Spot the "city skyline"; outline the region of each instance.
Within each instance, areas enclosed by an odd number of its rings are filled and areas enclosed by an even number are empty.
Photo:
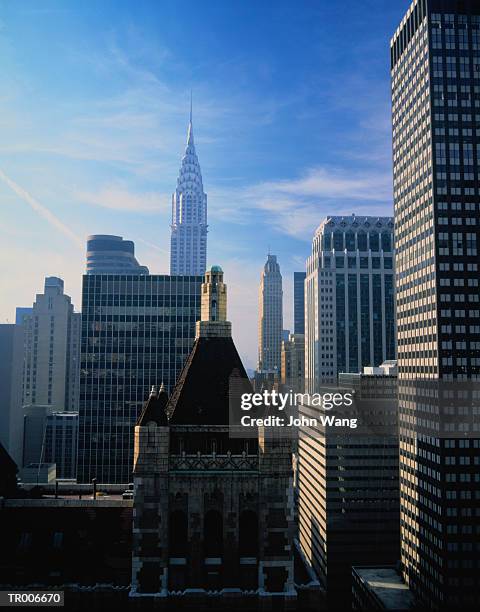
[[[377,11],[380,1],[368,2],[368,18],[351,2],[346,2],[353,18],[344,24],[339,17],[340,7],[278,4],[278,18],[267,20],[268,7],[227,5],[215,11],[189,3],[177,21],[173,3],[141,4],[137,11],[104,2],[102,11],[91,7],[67,7],[57,2],[3,6],[1,13],[0,43],[7,95],[0,102],[4,135],[0,155],[0,185],[2,240],[2,278],[8,279],[9,294],[2,302],[0,321],[14,320],[14,306],[29,305],[45,275],[59,275],[79,309],[86,235],[100,233],[120,235],[135,242],[138,259],[155,274],[169,272],[170,201],[184,144],[190,93],[193,88],[195,131],[209,203],[209,265],[220,263],[230,278],[233,334],[240,328],[247,331],[236,340],[247,367],[255,367],[257,302],[254,287],[268,248],[278,254],[285,280],[285,323],[292,329],[293,271],[303,270],[311,239],[320,220],[334,208],[346,214],[391,214],[391,182],[388,55],[384,48],[407,1]],[[203,33],[197,44],[178,45],[179,27],[187,41],[201,18]],[[251,245],[251,233],[260,232],[261,238]],[[349,48],[342,49],[338,41],[350,40]],[[25,253],[25,240],[36,246]],[[266,20],[270,23],[265,37],[262,32]],[[247,8],[253,18],[242,19]],[[294,45],[291,32],[300,34]]]

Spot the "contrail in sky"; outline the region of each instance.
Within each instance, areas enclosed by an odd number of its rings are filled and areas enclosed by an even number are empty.
[[[28,204],[32,209],[46,220],[50,224],[70,239],[79,247],[83,249],[83,241],[67,226],[47,208],[39,202],[24,189],[11,179],[0,169],[0,179],[15,193]]]

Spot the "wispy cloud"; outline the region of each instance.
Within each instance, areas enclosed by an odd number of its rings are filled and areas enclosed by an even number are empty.
[[[164,194],[153,192],[135,192],[130,190],[122,184],[112,184],[101,188],[97,191],[93,192],[79,192],[75,194],[76,199],[85,203],[114,210],[126,212],[140,212],[151,213],[166,212],[169,208],[169,198]]]
[[[368,174],[350,169],[346,169],[331,167],[317,167],[308,170],[301,178],[262,183],[252,188],[252,195],[263,196],[274,196],[275,201],[280,196],[278,206],[272,203],[269,205],[281,210],[285,205],[286,201],[281,199],[282,195],[302,197],[335,198],[354,200],[385,201],[391,197],[391,180],[389,175],[378,173],[372,173]]]
[[[83,249],[83,241],[66,225],[46,207],[42,204],[23,188],[15,182],[0,169],[0,178],[13,192],[30,206],[34,212],[35,212],[45,219],[50,225],[70,239],[77,247]]]
[[[286,180],[260,182],[246,187],[216,190],[212,200],[211,212],[213,217],[238,225],[264,224],[274,228],[280,233],[305,240],[310,240],[312,233],[325,215],[332,214],[372,214],[384,215],[391,214],[392,202],[390,173],[375,171],[369,172],[329,166],[310,168],[299,177]],[[230,208],[225,208],[225,202],[233,203]]]

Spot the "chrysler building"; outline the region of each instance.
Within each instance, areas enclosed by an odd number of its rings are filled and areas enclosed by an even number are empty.
[[[194,145],[192,122],[192,109],[191,107],[186,149],[182,160],[176,188],[172,198],[171,250],[170,257],[170,275],[203,275],[206,269],[207,233],[207,196],[204,192],[201,171]]]

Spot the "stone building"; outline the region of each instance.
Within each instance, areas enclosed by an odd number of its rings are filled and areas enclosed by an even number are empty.
[[[252,437],[235,437],[229,424],[229,402],[239,384],[251,392],[250,383],[231,336],[231,325],[226,319],[226,289],[221,268],[215,266],[208,271],[202,288],[201,319],[197,324],[196,341],[170,398],[162,386],[159,391],[153,388],[135,427],[132,597],[155,597],[156,603],[167,607],[169,598],[178,597],[179,592],[198,598],[233,598],[249,608],[267,609],[279,602],[284,610],[295,607],[294,571],[292,466],[290,441],[258,432]]]

